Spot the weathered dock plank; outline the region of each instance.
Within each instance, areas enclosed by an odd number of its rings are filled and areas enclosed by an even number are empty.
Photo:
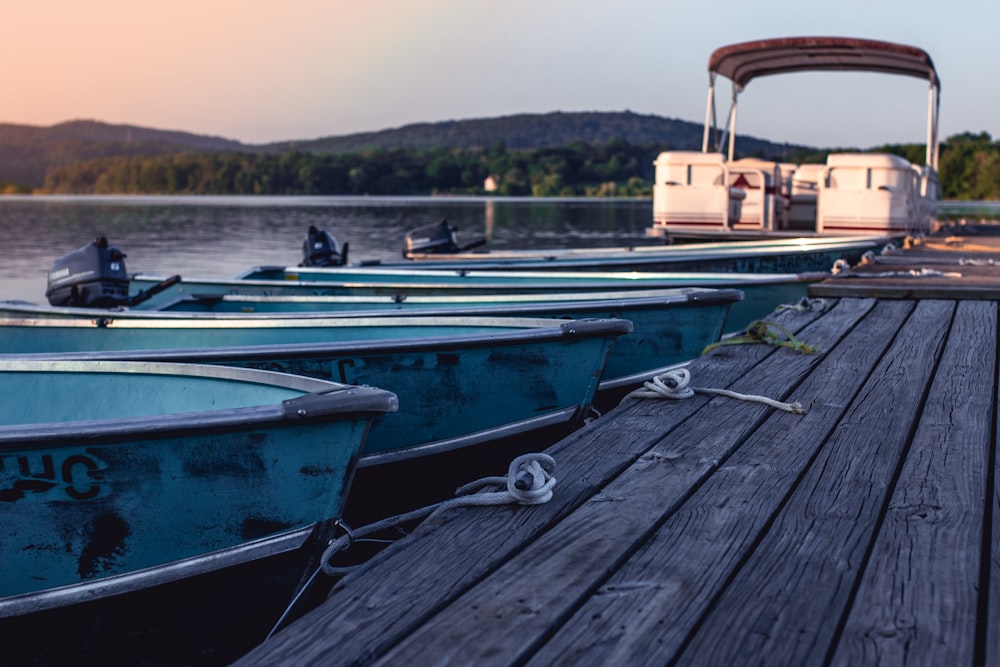
[[[881,354],[912,309],[912,303],[880,304],[866,327],[838,332],[847,335],[795,391],[795,396],[804,402],[808,412],[801,418],[776,412],[662,527],[656,536],[607,582],[544,647],[530,664],[602,665],[611,664],[663,664],[676,655],[720,591],[755,546],[790,491],[814,458]],[[848,301],[837,308],[864,307],[864,315],[873,304]],[[883,341],[881,345],[858,346],[859,339]],[[855,324],[855,318],[844,318],[843,324]]]
[[[939,240],[927,241],[904,250],[874,257],[820,283],[810,286],[809,292],[811,296],[832,298],[863,297],[900,299],[952,299],[997,300],[1000,296],[1000,237],[991,237],[987,245],[979,241],[970,243],[962,239],[946,242]]]
[[[339,582],[328,602],[291,628],[281,632],[244,658],[241,664],[274,664],[274,660],[290,660],[302,665],[329,661],[332,647],[342,656],[352,656],[342,663],[365,664],[382,654],[435,614],[596,493],[608,481],[624,471],[710,400],[701,394],[668,407],[657,401],[632,401],[616,410],[614,419],[602,418],[553,446],[548,452],[558,460],[559,493],[543,507],[479,509],[472,515],[462,512],[449,512],[426,521],[396,549],[388,549]],[[697,382],[702,386],[725,387],[769,356],[789,352],[765,346],[740,346],[738,353],[735,348],[722,348],[715,353],[728,361],[724,364],[706,364],[698,370]],[[796,332],[819,317],[818,312],[788,313],[774,317]],[[404,579],[370,575],[372,571],[413,573]],[[442,543],[435,528],[447,523],[448,537]],[[475,550],[476,558],[467,557]]]
[[[739,403],[728,397],[713,400],[727,405],[708,409],[719,418],[689,423],[683,432],[663,440],[581,507],[505,563],[503,567],[414,632],[384,657],[386,664],[421,663],[429,641],[435,645],[435,660],[458,662],[469,656],[471,647],[475,647],[477,664],[519,664],[556,627],[594,592],[667,517],[728,458],[773,410],[758,403]],[[754,383],[733,385],[735,391],[784,397],[820,359],[783,350],[755,367]],[[808,327],[801,335],[821,345],[833,343],[844,332]],[[772,419],[801,420],[800,416],[781,413]],[[844,327],[848,320],[837,320]]]
[[[984,531],[984,537],[987,542],[987,546],[982,555],[982,567],[983,577],[989,582],[985,592],[987,596],[985,601],[981,600],[978,629],[985,634],[984,649],[985,656],[980,664],[989,665],[1000,665],[1000,596],[1000,454],[996,440],[1000,431],[1000,415],[994,403],[993,427],[994,449],[987,470],[992,473],[987,485],[986,501],[988,518]],[[996,398],[1000,403],[1000,386]]]
[[[786,310],[772,317],[821,350],[815,356],[756,344],[721,347],[691,364],[692,386],[728,389],[804,403],[807,413],[795,416],[758,404],[701,395],[682,401],[632,399],[547,450],[558,461],[556,494],[545,506],[456,509],[437,515],[340,581],[325,603],[243,658],[238,664],[516,665],[699,664],[1000,664],[1000,494],[997,489],[998,298],[974,299],[975,282],[962,278],[952,298],[901,299],[890,296],[830,299],[825,313]]]
[[[722,594],[684,651],[685,660],[709,664],[822,664],[836,637],[840,618],[849,601],[855,576],[864,566],[877,521],[910,436],[933,366],[926,361],[936,359],[954,305],[947,302],[920,302],[838,424],[833,433],[737,577]]]
[[[893,299],[949,299],[972,300],[1000,300],[1000,290],[992,280],[980,285],[957,281],[952,284],[944,284],[939,280],[912,278],[869,280],[834,279],[810,286],[808,292],[810,296],[822,298],[870,298]]]
[[[898,480],[879,534],[845,624],[845,628],[833,659],[833,665],[902,664],[916,659],[927,664],[983,664],[976,652],[976,640],[982,543],[992,421],[982,417],[994,413],[996,364],[997,308],[993,302],[963,302],[958,305],[954,325]]]

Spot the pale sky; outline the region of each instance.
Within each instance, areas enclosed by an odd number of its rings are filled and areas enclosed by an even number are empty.
[[[942,81],[941,138],[967,130],[1000,136],[1000,97],[994,71],[1000,4],[994,0],[797,0],[95,0],[0,0],[0,62],[5,63],[0,121],[44,126],[78,118],[219,136],[251,143],[304,139],[392,128],[414,123],[560,111],[635,111],[702,123],[704,119],[708,57],[716,47],[747,40],[804,35],[830,35],[879,39],[922,47],[932,56]],[[927,83],[915,78],[838,73],[782,75],[752,81],[740,99],[739,132],[773,140],[827,147],[923,141],[926,133]]]

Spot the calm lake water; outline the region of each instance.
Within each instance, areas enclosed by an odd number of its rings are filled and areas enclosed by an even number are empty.
[[[490,248],[586,247],[654,243],[643,236],[652,219],[652,203],[648,200],[625,200],[446,197],[248,197],[140,196],[100,197],[72,196],[0,196],[0,228],[3,232],[3,259],[0,263],[0,300],[15,299],[45,303],[46,273],[56,259],[102,235],[127,254],[126,265],[129,272],[224,278],[256,265],[296,265],[301,259],[303,241],[310,224],[328,230],[341,243],[350,243],[349,260],[353,263],[364,259],[399,260],[405,234],[414,228],[446,219],[457,227],[460,244],[486,237]]]

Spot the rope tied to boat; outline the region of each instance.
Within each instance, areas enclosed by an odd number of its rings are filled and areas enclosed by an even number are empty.
[[[265,639],[269,639],[283,624],[288,615],[321,572],[331,576],[343,574],[357,567],[334,567],[329,563],[333,556],[368,536],[413,520],[429,517],[438,511],[463,506],[484,506],[510,504],[534,505],[546,503],[553,497],[555,462],[551,456],[543,453],[529,453],[514,458],[511,462],[506,476],[489,476],[466,484],[456,489],[456,497],[378,521],[355,530],[339,519],[334,524],[344,531],[343,535],[329,542],[321,557],[320,564],[292,599]],[[499,491],[476,493],[490,485],[506,487]]]
[[[775,400],[765,396],[749,394],[744,394],[724,389],[690,387],[690,370],[683,368],[669,371],[643,383],[643,387],[635,390],[626,396],[626,398],[657,398],[678,400],[689,398],[698,393],[717,396],[723,396],[749,402],[761,403],[794,414],[805,414],[805,409],[799,402],[795,401],[788,403]]]
[[[849,272],[852,268],[849,261],[843,258],[836,259],[831,269],[831,275],[836,276]],[[877,256],[873,250],[865,251],[854,268],[871,266],[877,263]],[[891,255],[898,252],[898,248],[891,242],[884,245],[879,254],[883,256]],[[904,247],[909,247],[909,245],[904,245]]]
[[[341,522],[341,527],[345,529],[345,534],[331,541],[323,552],[320,566],[324,573],[332,576],[341,574],[354,568],[339,568],[331,565],[330,561],[334,555],[349,548],[354,542],[367,536],[410,521],[424,518],[443,510],[464,506],[495,506],[509,504],[536,505],[548,502],[553,496],[553,489],[557,481],[554,476],[555,460],[545,453],[529,453],[514,458],[509,465],[507,475],[485,477],[466,484],[456,490],[456,497],[452,498],[375,522],[352,531]],[[482,491],[490,486],[502,488],[495,491]]]
[[[849,262],[842,258],[836,260],[831,268],[831,275],[836,276],[840,275],[850,270],[851,267]]]
[[[821,298],[811,298],[803,296],[795,304],[781,304],[777,307],[777,311],[790,310],[797,312],[825,312],[827,305],[825,300]]]
[[[516,503],[526,505],[542,504],[551,500],[556,479],[552,475],[555,468],[554,458],[537,452],[515,458],[510,465],[506,476],[490,476],[466,484],[456,490],[456,498],[444,502],[448,507],[463,506],[484,506]],[[506,487],[501,491],[477,493],[478,491],[492,485]]]
[[[962,278],[961,272],[946,272],[926,267],[921,267],[916,269],[896,271],[876,272],[867,272],[857,273],[849,272],[837,274],[837,278],[841,279],[850,278],[937,278],[941,277],[946,278]]]
[[[733,336],[708,345],[703,351],[703,355],[719,347],[731,345],[750,344],[764,344],[785,347],[804,354],[814,354],[818,351],[817,347],[804,342],[796,338],[787,328],[780,324],[772,321],[756,320],[750,324],[742,335]],[[780,338],[779,334],[783,334],[784,338]]]

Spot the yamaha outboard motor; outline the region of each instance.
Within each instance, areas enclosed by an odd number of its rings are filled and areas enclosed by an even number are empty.
[[[440,222],[413,230],[406,235],[403,253],[403,258],[409,258],[415,254],[450,254],[462,252],[486,243],[485,238],[463,247],[459,246],[457,238],[457,229],[445,220],[441,220]]]
[[[129,280],[124,261],[126,255],[117,248],[109,245],[106,237],[100,237],[93,242],[70,253],[57,260],[49,271],[46,295],[51,305],[104,308],[129,305]]]
[[[93,242],[62,257],[54,263],[48,274],[48,284],[46,295],[51,305],[90,308],[115,308],[136,305],[182,281],[179,275],[171,276],[148,288],[130,296],[129,280],[124,261],[126,255],[117,248],[109,245],[107,239],[102,236]]]
[[[342,252],[334,237],[324,230],[320,230],[313,226],[309,227],[307,238],[303,243],[303,259],[299,266],[313,266],[318,267],[341,266],[347,263],[348,244],[345,243]]]

